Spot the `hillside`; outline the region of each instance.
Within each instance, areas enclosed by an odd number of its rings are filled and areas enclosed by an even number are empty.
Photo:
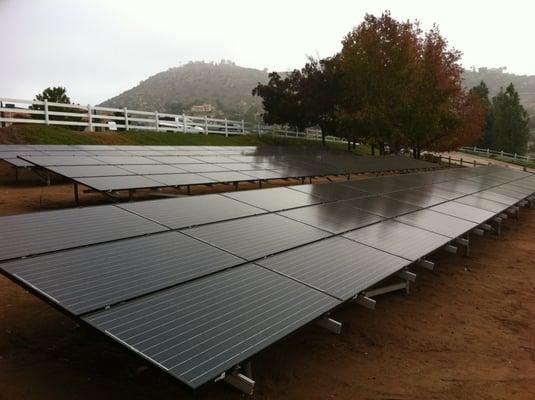
[[[240,67],[229,61],[224,61],[218,64],[201,62],[191,62],[180,67],[176,67],[149,77],[138,85],[102,103],[103,106],[120,108],[125,107],[142,110],[175,113],[191,113],[191,106],[207,103],[215,106],[215,110],[207,113],[210,116],[216,117],[220,116],[251,121],[262,111],[260,98],[251,96],[251,91],[259,82],[264,83],[268,81],[268,74],[266,70]],[[531,115],[535,113],[535,76],[517,75],[506,72],[505,68],[481,68],[466,70],[464,74],[464,85],[468,88],[475,86],[482,80],[486,83],[490,90],[491,95],[495,95],[501,87],[505,87],[512,82],[520,93],[522,103],[528,109]]]
[[[193,62],[161,72],[148,78],[135,87],[124,92],[102,103],[101,106],[116,107],[125,107],[141,110],[155,110],[172,113],[188,113],[192,106],[207,103],[217,107],[215,111],[208,113],[212,116],[220,116],[224,115],[230,118],[244,118],[248,120],[254,119],[254,115],[261,111],[261,98],[251,96],[251,90],[260,82],[267,82],[267,71],[240,67],[228,61],[217,64],[201,62]]]
[[[506,72],[506,68],[482,68],[466,70],[464,74],[464,83],[467,89],[477,85],[483,80],[489,88],[491,97],[497,94],[501,87],[506,88],[511,82],[519,93],[521,102],[528,110],[531,114],[535,113],[535,76],[531,75],[518,75]]]

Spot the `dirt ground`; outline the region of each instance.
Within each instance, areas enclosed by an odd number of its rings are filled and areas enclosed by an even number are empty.
[[[342,335],[336,336],[314,325],[308,326],[253,357],[253,371],[257,386],[255,399],[317,399],[327,400],[352,399],[535,399],[535,244],[532,239],[535,228],[535,210],[522,208],[519,221],[508,220],[501,239],[491,235],[474,239],[470,258],[438,252],[432,259],[437,263],[436,272],[418,270],[418,282],[409,295],[397,293],[379,297],[375,312],[353,304],[345,304],[333,313],[333,317],[343,323]],[[76,323],[5,278],[0,277],[0,399],[133,399],[238,399],[244,396],[224,384],[211,385],[193,395],[153,368],[145,368],[144,364],[115,344]],[[0,209],[4,215],[46,209],[72,206],[72,185],[49,186],[9,184],[0,188]],[[84,205],[105,201],[94,193],[83,196]]]

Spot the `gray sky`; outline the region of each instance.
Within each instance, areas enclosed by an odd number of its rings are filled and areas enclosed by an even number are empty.
[[[0,0],[0,97],[28,99],[49,86],[66,86],[72,102],[96,104],[134,86],[151,75],[191,60],[217,61],[228,58],[242,66],[283,70],[302,67],[308,55],[329,56],[339,51],[343,36],[361,22],[365,13],[379,14],[388,8],[396,19],[418,19],[427,30],[435,21],[451,45],[463,52],[463,65],[468,68],[473,65],[493,67],[506,66],[509,72],[535,75],[535,58],[531,54],[535,2],[516,0],[506,2],[445,0],[441,1],[399,0],[264,1],[250,0],[223,1],[107,0]]]

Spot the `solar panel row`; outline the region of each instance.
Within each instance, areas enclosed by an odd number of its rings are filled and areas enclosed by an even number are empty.
[[[76,315],[193,388],[207,382],[275,341],[491,218],[519,201],[517,195],[511,197],[495,192],[507,184],[506,193],[520,187],[529,197],[535,190],[535,179],[532,175],[491,167],[472,169],[447,170],[350,182],[293,187],[95,207],[0,218],[0,229],[8,234],[0,243],[0,259],[7,260],[0,267],[6,275],[39,293],[70,313]]]
[[[165,150],[152,146],[141,146],[137,149],[123,149],[119,146],[95,146],[99,149],[66,147],[38,150],[38,145],[28,146],[28,150],[8,150],[9,146],[5,145],[0,148],[0,158],[14,165],[21,166],[35,166],[60,175],[97,191],[112,191],[233,182],[238,182],[285,178],[296,178],[390,170],[435,168],[434,164],[397,156],[380,157],[354,156],[345,152],[336,152],[315,148],[297,146],[283,149],[275,147],[246,147],[242,149],[236,147],[198,146],[163,146]]]

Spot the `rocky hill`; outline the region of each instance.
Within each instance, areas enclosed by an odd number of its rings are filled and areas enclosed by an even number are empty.
[[[135,87],[124,92],[102,103],[101,106],[116,107],[126,107],[134,109],[175,113],[189,113],[193,105],[209,104],[215,107],[215,111],[208,112],[213,116],[224,115],[230,118],[239,118],[254,119],[254,115],[261,112],[261,98],[251,96],[251,90],[260,82],[265,83],[268,79],[268,70],[262,70],[240,67],[229,61],[222,61],[221,63],[191,62],[180,67],[171,68],[148,78]]]
[[[268,81],[268,71],[249,68],[240,67],[229,61],[223,61],[219,63],[191,62],[180,67],[171,68],[148,78],[135,87],[128,90],[102,103],[103,106],[116,107],[120,108],[125,107],[141,110],[175,113],[191,113],[191,107],[195,105],[209,104],[216,109],[209,112],[208,116],[226,116],[230,118],[253,120],[261,111],[261,98],[251,96],[251,91],[259,82],[264,83]],[[475,86],[482,80],[488,85],[492,96],[502,88],[512,82],[519,92],[524,106],[529,109],[531,115],[535,113],[535,76],[517,75],[506,72],[505,68],[480,68],[465,71],[464,78],[464,83],[467,88]]]

